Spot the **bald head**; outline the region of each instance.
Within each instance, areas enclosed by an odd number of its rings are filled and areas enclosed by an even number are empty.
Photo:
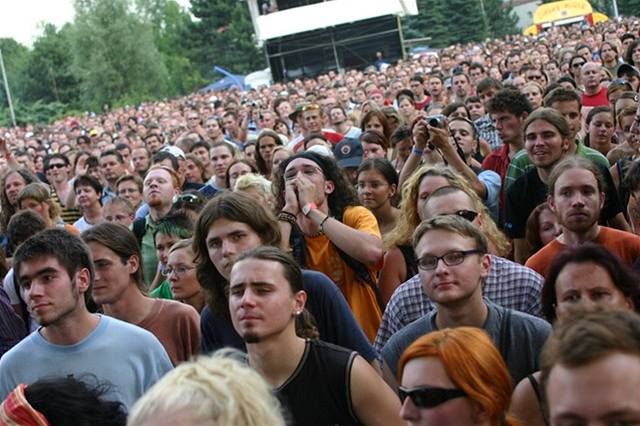
[[[590,94],[597,93],[600,89],[600,80],[602,76],[602,65],[594,62],[587,62],[581,67],[580,74],[580,78],[581,82],[584,86],[587,93]]]

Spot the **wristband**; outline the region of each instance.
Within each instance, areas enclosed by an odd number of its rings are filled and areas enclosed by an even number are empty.
[[[319,225],[319,228],[322,233],[324,233],[324,231],[323,227],[325,223],[330,217],[328,214],[321,222]]]
[[[301,210],[304,215],[307,216],[310,212],[312,209],[316,209],[318,208],[316,204],[312,202],[304,205]]]
[[[416,150],[415,145],[412,149],[411,153],[418,156],[422,156],[424,152],[424,150],[417,149]]]
[[[295,225],[297,220],[295,215],[291,213],[285,211],[281,211],[278,215],[278,220],[281,221],[286,222],[292,225],[293,226]]]

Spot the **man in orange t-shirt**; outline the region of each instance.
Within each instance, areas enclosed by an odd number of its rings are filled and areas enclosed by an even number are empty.
[[[381,236],[375,216],[366,208],[359,206],[354,190],[342,173],[333,159],[309,152],[302,152],[291,157],[282,165],[284,172],[278,181],[274,182],[278,196],[279,218],[283,241],[288,241],[297,261],[304,267],[325,273],[337,284],[347,300],[357,320],[370,341],[374,341],[382,316],[376,273],[382,267],[383,253]]]
[[[615,254],[628,264],[633,265],[640,255],[640,237],[630,233],[598,225],[599,214],[604,204],[605,196],[602,185],[602,178],[595,163],[583,157],[569,157],[557,164],[549,176],[549,192],[548,203],[550,208],[556,215],[563,233],[527,260],[526,265],[546,277],[550,263],[556,255],[567,247],[581,244],[585,242],[592,242],[602,245]]]

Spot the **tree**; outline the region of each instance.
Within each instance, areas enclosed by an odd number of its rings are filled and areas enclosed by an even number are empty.
[[[624,16],[637,16],[640,12],[640,0],[618,0],[619,13]]]
[[[71,105],[79,100],[79,84],[72,71],[73,56],[70,37],[71,26],[67,25],[58,32],[53,24],[45,24],[43,34],[34,42],[33,47],[29,54],[25,71],[25,85],[22,95],[22,99],[27,102],[33,102],[39,100],[46,103],[55,101]]]
[[[136,103],[149,98],[164,96],[167,92],[168,74],[154,41],[151,26],[143,21],[132,11],[130,2],[126,0],[75,0],[74,4],[76,17],[71,39],[74,53],[73,69],[80,81],[84,100],[96,109],[103,105],[118,102]]]
[[[193,64],[189,58],[188,46],[186,41],[191,20],[189,13],[174,0],[135,0],[139,16],[152,27],[154,41],[159,51],[168,72],[169,80],[168,94],[172,96],[181,95],[192,92],[196,88],[205,84],[197,65]]]
[[[24,71],[28,60],[29,54],[29,49],[12,38],[0,38],[0,49],[2,52],[9,85],[12,97],[14,99],[20,98],[24,84]],[[2,76],[0,74],[0,105],[7,106],[4,85],[1,80]]]
[[[450,13],[448,21],[456,26],[451,26],[452,33],[451,38],[451,43],[466,43],[472,41],[477,41],[484,40],[487,36],[487,27],[485,17],[482,11],[482,4],[480,0],[448,0],[447,5]]]
[[[211,77],[213,73],[212,67],[216,65],[224,67],[235,73],[244,73],[265,67],[265,61],[263,55],[257,46],[248,8],[244,2],[225,0],[191,0],[191,12],[197,19],[190,23],[189,28],[188,43],[191,61],[199,65],[202,75],[206,77]]]
[[[514,34],[518,32],[518,26],[517,28],[518,19],[513,9],[512,2],[504,2],[501,0],[484,0],[484,8],[486,15],[487,29],[490,37],[495,38],[500,38],[510,34]]]
[[[428,44],[434,47],[444,47],[450,44],[451,36],[450,30],[448,26],[447,12],[444,0],[418,0],[418,8],[419,14],[415,16],[409,16],[404,19],[404,33],[407,38],[411,38],[432,37]]]

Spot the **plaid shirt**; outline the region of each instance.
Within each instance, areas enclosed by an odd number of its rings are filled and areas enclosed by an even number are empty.
[[[491,267],[483,288],[483,295],[498,305],[537,316],[541,316],[541,307],[540,302],[543,277],[531,269],[503,258],[491,255]],[[424,316],[436,308],[435,304],[430,300],[424,292],[419,275],[416,275],[396,288],[386,308],[373,347],[379,352],[393,334],[412,322]]]
[[[495,150],[501,147],[503,144],[498,134],[494,123],[489,114],[487,114],[477,119],[474,123],[478,133],[479,138],[483,139],[488,142],[492,150]]]

